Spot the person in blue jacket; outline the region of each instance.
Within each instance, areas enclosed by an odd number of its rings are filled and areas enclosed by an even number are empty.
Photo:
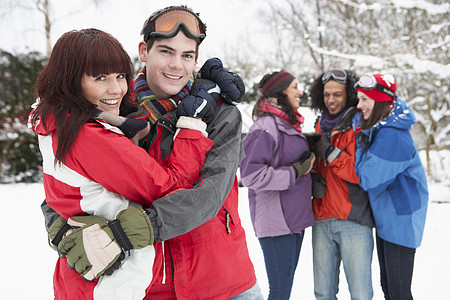
[[[409,130],[416,121],[413,111],[407,106],[406,102],[396,95],[397,85],[392,75],[375,74],[361,76],[356,86],[359,101],[357,107],[361,112],[355,117],[353,124],[356,131],[357,145],[355,168],[360,180],[361,187],[368,192],[376,226],[377,251],[380,265],[381,285],[386,299],[412,299],[411,286],[416,248],[420,246],[424,230],[428,201],[428,193],[426,177],[417,149]]]
[[[311,196],[311,177],[310,172],[315,160],[315,155],[310,151],[307,140],[302,133],[301,126],[304,118],[298,112],[300,98],[303,94],[298,88],[297,79],[291,74],[285,71],[269,73],[264,76],[259,84],[261,94],[253,110],[253,116],[256,120],[243,141],[246,156],[240,164],[241,178],[242,182],[248,189],[250,213],[255,233],[259,240],[263,252],[267,275],[269,282],[269,298],[278,300],[289,299],[303,239],[304,229],[314,224]]]

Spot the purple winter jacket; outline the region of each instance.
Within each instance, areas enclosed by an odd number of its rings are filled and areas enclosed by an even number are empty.
[[[296,179],[292,164],[299,160],[304,151],[310,151],[306,138],[288,123],[273,114],[265,114],[256,119],[243,141],[244,148],[246,156],[240,164],[241,179],[244,186],[248,187],[248,194],[251,217],[255,233],[258,238],[283,235],[297,233],[314,224],[311,193],[311,177],[309,173]]]

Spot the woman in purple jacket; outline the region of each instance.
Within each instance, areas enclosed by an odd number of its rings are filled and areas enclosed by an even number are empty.
[[[240,165],[241,177],[242,182],[248,189],[251,217],[254,229],[262,248],[269,282],[269,299],[289,299],[295,271],[299,256],[305,228],[314,224],[311,197],[311,177],[309,173],[316,157],[309,150],[308,143],[301,130],[301,125],[304,119],[297,111],[302,93],[298,88],[298,81],[291,73],[281,71],[265,75],[259,84],[261,95],[254,108],[253,113],[254,122],[243,142],[246,156]]]

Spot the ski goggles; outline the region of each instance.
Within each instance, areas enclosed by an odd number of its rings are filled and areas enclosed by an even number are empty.
[[[356,89],[360,88],[364,90],[371,90],[375,89],[394,98],[395,98],[395,92],[392,90],[378,83],[374,76],[372,75],[362,75],[359,80],[355,85]]]
[[[347,80],[347,74],[345,70],[341,69],[332,69],[328,71],[322,76],[322,84],[326,84],[328,81],[333,80],[343,84],[346,84]]]
[[[150,19],[147,24],[144,34],[144,41],[148,41],[149,37],[158,38],[170,38],[175,36],[181,28],[187,37],[197,40],[200,44],[206,36],[206,26],[201,21],[198,16],[188,11],[179,9],[168,9],[167,11],[163,11]]]

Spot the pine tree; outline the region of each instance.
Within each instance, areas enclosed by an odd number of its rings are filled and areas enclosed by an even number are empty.
[[[40,180],[42,175],[41,166],[42,162],[38,147],[36,138],[32,132],[27,128],[27,121],[28,115],[31,110],[31,104],[36,100],[33,94],[34,84],[46,60],[39,53],[33,52],[25,54],[14,55],[5,51],[0,50],[0,124],[0,183],[19,182],[35,182]]]

